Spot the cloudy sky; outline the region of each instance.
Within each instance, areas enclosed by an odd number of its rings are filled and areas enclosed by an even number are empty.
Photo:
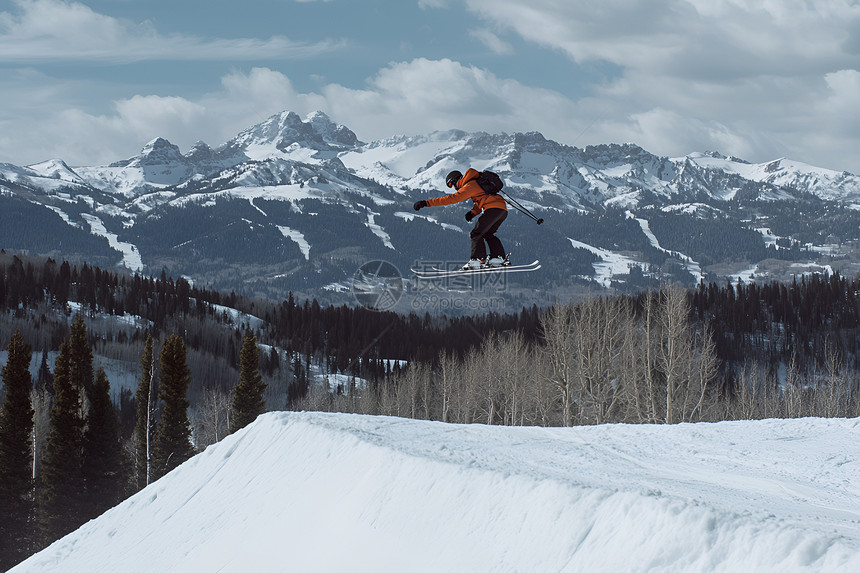
[[[22,165],[59,157],[74,165],[104,164],[134,155],[151,139],[164,136],[185,151],[200,139],[216,147],[243,129],[285,109],[305,115],[320,109],[365,140],[450,129],[493,132],[539,131],[549,138],[572,145],[633,142],[656,154],[671,156],[711,150],[757,162],[786,157],[823,167],[860,174],[860,3],[856,0],[246,0],[79,0],[0,0],[0,161]]]

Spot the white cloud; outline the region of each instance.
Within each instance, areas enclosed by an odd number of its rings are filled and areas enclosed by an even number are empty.
[[[216,141],[221,143],[243,128],[282,110],[291,110],[303,115],[320,109],[335,120],[351,128],[365,141],[401,134],[420,134],[435,130],[461,129],[471,131],[506,132],[542,130],[547,136],[561,138],[580,127],[580,118],[576,104],[557,92],[526,86],[514,80],[499,78],[485,70],[448,60],[419,59],[407,62],[393,63],[369,79],[364,89],[355,89],[332,83],[325,85],[316,93],[299,93],[285,74],[265,68],[255,68],[248,73],[234,72],[222,79],[223,90],[206,96],[201,101],[208,113],[222,118],[217,123],[230,126]]]
[[[93,115],[69,100],[63,112],[17,118],[14,114],[0,125],[0,159],[17,163],[34,162],[57,156],[74,165],[107,163],[133,155],[150,139],[161,135],[186,150],[199,138],[216,147],[243,129],[285,109],[304,115],[318,109],[354,130],[365,142],[394,135],[453,129],[491,132],[539,131],[551,139],[574,145],[633,142],[654,153],[675,156],[695,151],[716,150],[755,161],[787,156],[821,166],[855,171],[860,116],[855,102],[860,100],[860,71],[843,69],[818,78],[816,91],[799,95],[804,83],[796,78],[743,79],[724,84],[668,77],[642,77],[630,72],[596,91],[595,96],[575,101],[555,91],[534,87],[450,60],[419,59],[391,64],[375,73],[360,90],[330,82],[315,91],[300,92],[284,73],[266,68],[233,71],[223,77],[219,89],[195,99],[140,95],[115,101],[111,114]],[[698,111],[703,102],[710,106],[706,114]],[[0,90],[8,83],[0,78]]]
[[[418,6],[422,9],[443,8],[447,8],[452,0],[418,0]]]
[[[486,29],[480,28],[469,29],[469,35],[482,43],[495,53],[501,55],[505,55],[512,54],[514,50],[511,44],[502,40],[496,35]]]
[[[532,0],[526,5],[517,0],[465,0],[470,9],[498,25],[515,31],[528,40],[563,51],[576,61],[607,61],[626,68],[693,76],[721,74],[736,76],[752,73],[794,73],[824,64],[857,59],[857,55],[846,52],[845,45],[860,22],[860,5],[850,0],[605,0],[599,3],[588,0]]]
[[[860,71],[853,69],[849,70],[840,70],[825,75],[825,80],[830,92],[827,98],[819,106],[820,112],[830,114],[844,128],[848,128],[856,132],[860,125]]]
[[[84,4],[62,0],[16,0],[17,12],[0,12],[0,59],[7,63],[22,62],[83,60],[119,63],[149,60],[196,60],[237,61],[261,58],[284,58],[305,57],[342,48],[343,42],[325,41],[313,44],[294,42],[282,36],[275,36],[266,40],[253,38],[217,39],[205,39],[192,36],[159,34],[148,22],[138,24],[97,13]]]
[[[484,70],[448,60],[437,61],[418,59],[410,62],[395,63],[379,71],[363,89],[352,89],[336,84],[325,85],[318,93],[303,93],[296,90],[287,75],[265,68],[254,68],[249,72],[235,71],[223,77],[221,89],[192,101],[183,98],[139,95],[115,102],[113,113],[101,115],[90,114],[70,104],[64,112],[4,121],[0,127],[22,134],[14,142],[0,140],[0,156],[5,161],[33,163],[51,157],[59,157],[74,165],[112,162],[133,155],[147,142],[157,136],[166,138],[186,150],[199,138],[214,146],[222,144],[241,130],[283,110],[291,110],[303,115],[318,109],[354,130],[361,139],[372,140],[398,134],[418,134],[436,130],[459,129],[490,132],[539,131],[560,140],[583,129],[576,103],[553,91],[526,86],[514,80],[499,78]]]
[[[133,155],[147,142],[159,136],[178,141],[184,140],[186,134],[200,128],[212,119],[202,105],[177,97],[136,96],[114,103],[114,113],[94,115],[73,106],[34,117],[8,119],[0,123],[0,129],[10,136],[0,139],[0,156],[3,160],[21,164],[31,163],[50,158],[60,158],[73,165],[107,164]]]
[[[144,96],[136,95],[129,99],[118,101],[115,105],[119,119],[127,130],[132,133],[144,133],[149,132],[155,137],[162,133],[174,133],[178,130],[186,131],[188,127],[195,126],[201,119],[205,119],[206,111],[204,106],[179,97]]]
[[[532,0],[527,4],[514,0],[465,0],[469,9],[494,26],[520,34],[525,40],[566,53],[576,64],[609,63],[618,71],[605,84],[589,86],[594,96],[576,103],[582,109],[589,101],[602,117],[586,133],[588,141],[633,141],[656,153],[674,155],[711,148],[761,162],[790,152],[798,159],[827,167],[860,170],[851,150],[858,144],[856,75],[860,65],[860,3],[849,0],[604,0],[598,3],[587,0]]]
[[[575,103],[556,92],[524,85],[514,80],[500,78],[485,70],[448,60],[416,60],[394,64],[383,69],[369,81],[366,90],[354,90],[335,85],[327,86],[324,92],[331,116],[351,126],[362,138],[373,139],[401,133],[412,134],[436,130],[461,129],[469,131],[505,132],[541,130],[550,137],[566,135],[580,124],[580,117]]]
[[[582,88],[589,96],[577,99],[452,60],[415,59],[386,65],[359,87],[340,85],[321,67],[313,91],[298,91],[286,74],[266,68],[237,70],[224,76],[220,87],[200,97],[180,93],[118,97],[108,113],[92,95],[111,85],[91,81],[51,78],[33,69],[6,67],[0,78],[4,106],[0,113],[0,161],[31,162],[59,156],[73,163],[104,163],[128,156],[157,135],[186,148],[199,138],[218,146],[244,128],[284,109],[304,114],[319,108],[366,140],[452,128],[486,132],[540,131],[549,138],[573,145],[630,141],[660,155],[676,155],[712,149],[758,162],[786,156],[817,165],[860,172],[856,151],[860,140],[860,3],[848,0],[550,0],[462,0],[472,12],[471,36],[499,54],[511,54],[511,45],[501,39],[512,34],[569,56],[572,70],[554,69],[546,73],[576,75],[576,65],[608,67],[605,78]],[[341,48],[338,42],[296,43],[278,35],[268,39],[212,39],[160,33],[150,24],[112,18],[71,0],[15,0],[13,10],[0,12],[0,62],[16,64],[77,59],[113,63],[160,59],[240,61],[244,59],[299,57]],[[421,9],[455,9],[455,0],[419,0]]]
[[[419,59],[389,65],[367,81],[362,90],[329,83],[317,93],[298,93],[284,74],[264,68],[229,75],[222,80],[226,91],[207,96],[205,106],[223,119],[218,123],[231,126],[213,141],[223,142],[241,129],[285,108],[304,115],[319,108],[367,141],[399,134],[418,134],[436,130],[457,129],[492,132],[539,131],[551,139],[574,145],[613,142],[633,142],[657,154],[676,156],[696,151],[715,150],[753,160],[768,160],[785,155],[824,166],[856,164],[853,144],[842,148],[838,142],[856,141],[860,119],[860,72],[845,70],[819,79],[819,90],[804,97],[798,95],[803,82],[791,78],[749,79],[724,86],[665,77],[651,79],[628,76],[597,91],[596,97],[574,101],[555,91],[537,88],[450,60]],[[822,130],[822,124],[845,122],[843,138],[822,148],[817,136]],[[701,102],[711,100],[712,109],[706,114],[697,113]],[[780,96],[761,99],[760,90]],[[750,102],[739,110],[737,100]],[[253,116],[246,111],[251,107],[257,110]],[[836,134],[836,128],[824,130],[829,134]]]
[[[725,126],[717,122],[707,122],[688,118],[670,110],[666,110],[658,107],[645,112],[632,115],[634,133],[638,135],[634,141],[646,149],[663,149],[676,148],[703,151],[714,149],[732,149],[734,154],[740,157],[748,157],[755,151],[748,141]],[[711,142],[707,150],[698,147],[703,142]],[[619,131],[627,131],[631,128],[626,125]]]
[[[845,157],[844,161],[833,166],[834,169],[845,170],[860,174],[860,168],[857,164],[857,150],[860,146],[860,70],[840,70],[825,75],[823,82],[826,86],[824,93],[811,107],[810,114],[816,121],[810,125],[804,136],[796,139],[796,146],[792,150],[795,157],[805,157],[805,161],[814,164],[821,164],[829,157]],[[850,156],[854,157],[852,166]]]

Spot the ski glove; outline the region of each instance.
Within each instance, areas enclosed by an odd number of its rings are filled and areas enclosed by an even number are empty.
[[[475,216],[471,210],[465,213],[465,220],[470,223]]]
[[[414,210],[417,211],[424,207],[427,207],[427,201],[425,200],[418,200],[420,201],[416,201],[413,205]]]

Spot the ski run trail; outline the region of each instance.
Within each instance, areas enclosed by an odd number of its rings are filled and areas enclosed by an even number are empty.
[[[588,572],[722,571],[727,572],[860,572],[860,419],[797,419],[672,425],[611,425],[565,428],[509,427],[449,424],[397,418],[339,414],[275,412],[261,416],[255,423],[215,444],[168,475],[11,570],[16,573],[342,571],[391,572],[423,571]]]

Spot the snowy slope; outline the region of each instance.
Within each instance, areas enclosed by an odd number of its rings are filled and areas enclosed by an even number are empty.
[[[38,189],[48,194],[62,190],[67,192],[71,189],[79,191],[92,191],[79,176],[60,160],[52,160],[26,167],[21,167],[5,163],[0,163],[0,179],[32,189]]]
[[[86,182],[65,163],[62,160],[55,159],[28,166],[28,169],[32,170],[39,177],[50,179],[81,185],[86,185]]]
[[[812,166],[808,164],[783,158],[764,163],[754,164],[732,158],[727,158],[714,154],[695,153],[672,161],[681,164],[685,159],[703,168],[716,170],[726,173],[734,173],[750,181],[803,190],[827,200],[857,201],[860,197],[860,180],[855,176],[846,172],[840,172]]]
[[[794,273],[786,264],[763,263],[773,256],[739,231],[765,226],[782,231],[766,241],[800,245],[803,255],[785,254],[793,262],[822,265],[826,256],[845,258],[836,268],[843,275],[857,274],[859,233],[855,214],[841,208],[860,209],[860,177],[784,159],[755,164],[709,151],[673,158],[657,156],[631,143],[575,147],[552,141],[537,132],[505,134],[449,130],[409,136],[398,135],[367,143],[319,111],[302,118],[286,110],[244,130],[216,149],[200,141],[185,153],[164,138],[155,137],[135,156],[104,166],[70,167],[58,159],[23,167],[0,163],[0,213],[26,212],[40,223],[27,229],[26,242],[6,223],[0,241],[35,255],[120,265],[134,272],[157,274],[162,270],[210,282],[216,289],[277,298],[294,292],[352,305],[350,288],[342,288],[363,261],[388,260],[403,270],[429,255],[416,237],[426,232],[436,257],[451,258],[467,227],[455,207],[413,214],[414,199],[445,195],[444,176],[453,169],[492,169],[505,179],[505,192],[548,222],[540,227],[524,225],[515,213],[502,229],[513,252],[531,252],[545,260],[544,273],[514,280],[547,290],[568,291],[567,279],[550,278],[551,269],[576,268],[569,282],[593,281],[603,286],[633,290],[655,279],[692,286],[702,277],[718,283],[757,267],[756,281],[790,280]],[[641,226],[580,224],[581,216],[615,215],[619,209],[631,211]],[[567,249],[565,237],[593,247],[603,260],[590,270],[575,249]],[[718,225],[736,248],[710,252],[708,239]],[[667,212],[681,223],[667,231]],[[632,264],[643,270],[644,279],[628,273]],[[31,205],[41,205],[53,213],[36,212]],[[354,243],[346,247],[335,231]],[[816,197],[840,204],[820,205]]]
[[[15,568],[14,572],[179,571],[662,571],[860,571],[860,466],[856,458],[860,421],[811,419],[666,426],[614,425],[561,429],[453,425],[393,418],[311,413],[273,413],[213,446],[156,483]]]

